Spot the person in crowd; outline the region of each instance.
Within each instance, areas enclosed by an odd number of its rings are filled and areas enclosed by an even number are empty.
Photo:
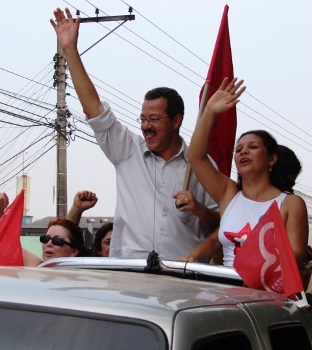
[[[291,149],[286,146],[278,144],[278,160],[281,172],[289,183],[289,192],[293,194],[293,187],[297,178],[301,172],[302,168],[301,164],[295,153]],[[203,259],[207,261],[209,260],[209,263],[223,265],[223,254],[221,246],[218,253],[214,255],[211,259],[207,256],[207,252],[204,246],[202,248],[200,247],[193,253],[188,254],[187,259],[194,261],[198,261],[195,259]],[[310,250],[308,245],[307,252]],[[200,256],[197,254],[201,252]],[[304,274],[304,271],[301,272]],[[219,228],[216,229],[219,230]]]
[[[9,200],[7,194],[3,192],[0,192],[0,218],[1,218],[5,210],[9,204]]]
[[[85,190],[77,193],[74,198],[73,203],[67,215],[67,219],[73,221],[78,225],[82,216],[83,212],[93,207],[97,203],[97,199],[96,194],[90,191]],[[111,237],[112,237],[113,223],[108,221],[101,226],[96,232],[92,244],[91,248],[91,252],[92,256],[98,256],[107,257],[109,256]]]
[[[302,168],[301,164],[295,153],[289,148],[283,145],[278,144],[278,161],[280,162],[281,172],[286,176],[293,193],[293,188],[295,184],[296,180],[300,173],[302,169]]]
[[[50,221],[43,235],[41,235],[39,239],[42,244],[42,260],[35,255],[23,248],[23,258],[24,266],[36,266],[45,261],[53,258],[81,256],[86,256],[86,251],[84,245],[84,240],[83,233],[79,226],[67,219],[57,218],[57,219]]]
[[[222,248],[224,257],[224,266],[233,267],[234,256],[237,250],[232,238],[227,233],[240,239],[240,233],[248,222],[252,230],[260,218],[275,200],[278,204],[291,246],[299,268],[301,268],[305,260],[308,240],[308,225],[306,205],[302,198],[292,193],[292,188],[282,172],[278,160],[278,146],[275,140],[268,132],[261,130],[250,131],[241,135],[236,145],[234,158],[238,173],[238,183],[234,181],[215,170],[209,159],[205,156],[209,143],[209,138],[218,114],[233,108],[238,102],[238,98],[244,91],[246,87],[241,87],[243,82],[236,79],[230,82],[225,78],[217,92],[210,98],[192,136],[188,154],[188,158],[192,168],[200,182],[219,206],[221,219],[219,231],[207,238],[204,243],[191,252],[191,256],[183,256],[180,260],[198,260],[204,250],[207,256],[212,256]]]
[[[42,259],[24,248],[22,250],[24,266],[36,266],[48,259],[60,257],[83,256],[88,256],[88,253],[84,245],[84,239],[82,231],[78,225],[80,220],[81,214],[84,210],[88,209],[94,206],[98,200],[95,194],[92,192],[84,190],[79,192],[75,195],[72,207],[68,214],[73,220],[57,218],[51,221],[45,231],[39,238],[42,245]],[[2,216],[4,210],[9,203],[9,199],[5,193],[0,193],[0,205],[3,210],[0,217]],[[79,221],[76,223],[73,221]]]
[[[104,223],[96,232],[93,240],[91,249],[92,251],[92,256],[109,257],[110,245],[113,229],[113,223],[108,221],[108,222]]]
[[[117,201],[112,239],[109,256],[118,257],[145,258],[154,249],[162,259],[176,259],[193,248],[216,228],[220,219],[217,206],[192,173],[188,192],[182,190],[188,162],[186,156],[188,147],[179,133],[184,114],[184,104],[182,98],[175,90],[168,88],[156,88],[146,93],[138,121],[141,126],[143,137],[133,133],[119,122],[106,102],[101,102],[99,96],[82,63],[77,47],[79,23],[79,18],[74,22],[70,11],[66,8],[66,17],[62,10],[58,8],[54,12],[55,20],[50,20],[64,53],[75,89],[98,143],[105,154],[115,167],[117,179]]]
[[[72,221],[78,225],[80,224],[80,220],[83,212],[95,206],[98,200],[96,194],[92,192],[87,190],[83,190],[76,193],[74,197],[72,205],[67,215],[67,219]]]

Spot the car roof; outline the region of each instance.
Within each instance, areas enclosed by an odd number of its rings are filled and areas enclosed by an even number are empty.
[[[212,282],[188,280],[168,276],[137,272],[109,270],[90,270],[71,268],[54,268],[0,267],[1,301],[8,303],[22,303],[28,305],[33,305],[75,310],[139,318],[153,320],[158,323],[164,323],[168,326],[177,311],[188,308],[215,305],[233,305],[238,303],[274,300],[287,300],[275,294],[241,287]]]
[[[123,277],[123,283],[118,282],[118,288],[120,288],[120,292],[129,290],[129,286],[137,280],[138,284],[147,282],[160,285],[162,289],[158,290],[154,284],[151,289],[147,289],[145,293],[146,297],[153,294],[158,298],[163,290],[167,290],[166,295],[171,295],[172,301],[177,299],[181,292],[187,293],[186,297],[190,307],[194,306],[194,296],[196,296],[204,290],[210,290],[220,295],[217,300],[214,298],[205,299],[205,303],[210,300],[213,304],[226,302],[228,304],[230,299],[234,303],[255,300],[286,300],[285,296],[274,293],[246,288],[241,288],[243,285],[243,281],[234,269],[223,266],[177,261],[160,260],[159,270],[152,270],[147,268],[146,259],[126,259],[93,257],[73,257],[69,258],[59,258],[47,260],[38,266],[43,267],[52,267],[58,270],[81,269],[81,273],[87,270],[107,272],[112,273],[106,275],[107,281],[112,282],[112,276],[116,276],[116,272],[124,272]],[[137,272],[133,277],[130,273]],[[196,305],[199,298],[196,297]],[[142,274],[144,278],[142,281]]]
[[[274,315],[283,318],[284,306],[288,310],[298,310],[294,303],[284,296],[243,287],[236,282],[242,283],[234,270],[226,268],[193,263],[185,266],[186,263],[163,261],[160,271],[145,271],[146,261],[138,259],[131,260],[95,258],[83,258],[67,259],[62,258],[49,260],[37,267],[0,267],[0,274],[1,296],[0,307],[8,309],[44,313],[77,317],[85,319],[109,319],[114,318],[119,322],[137,322],[147,324],[162,330],[170,343],[176,321],[182,313],[189,316],[196,313],[199,319],[212,312],[222,313],[226,320],[233,310],[242,310],[244,304],[256,314],[262,314],[264,309],[260,305],[274,305]],[[177,275],[171,273],[180,266],[184,266]],[[236,316],[246,319],[245,312],[241,311]],[[215,276],[219,271],[222,277],[215,280]],[[194,277],[198,278],[204,276],[205,280],[189,279]],[[224,283],[232,280],[234,284]],[[55,266],[48,268],[44,266]],[[230,322],[232,329],[234,325]]]

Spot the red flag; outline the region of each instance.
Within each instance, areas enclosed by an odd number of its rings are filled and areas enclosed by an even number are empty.
[[[208,153],[218,165],[219,171],[227,176],[230,176],[236,132],[236,109],[235,107],[224,113],[218,115],[215,126],[211,134]],[[225,77],[228,77],[230,82],[234,78],[232,57],[230,40],[227,15],[229,7],[226,4],[223,14],[216,42],[206,80],[206,82],[209,86],[209,91],[207,100],[217,91]],[[200,100],[201,100],[204,87],[203,87],[200,94]]]
[[[295,300],[295,294],[304,291],[302,282],[297,265],[287,234],[277,203],[274,201],[273,203],[254,228],[240,249],[235,257],[233,266],[241,277],[246,285],[251,288],[270,291],[281,294],[285,294]]]
[[[9,205],[0,220],[0,265],[7,266],[23,266],[23,262],[22,249],[20,241],[20,235],[21,231],[23,214],[24,204],[24,191],[23,189],[10,206]]]

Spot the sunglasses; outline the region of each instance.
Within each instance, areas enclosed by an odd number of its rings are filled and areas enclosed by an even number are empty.
[[[64,244],[69,246],[73,248],[74,248],[73,244],[70,243],[66,241],[61,237],[51,237],[50,235],[44,234],[40,236],[40,242],[46,244],[51,240],[52,240],[52,244],[58,246],[64,246]]]

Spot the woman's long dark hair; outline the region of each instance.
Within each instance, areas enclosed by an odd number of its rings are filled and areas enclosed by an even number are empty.
[[[285,174],[292,187],[295,183],[295,180],[302,170],[302,167],[300,162],[295,153],[289,148],[283,145],[279,144],[278,146],[278,150],[279,154],[278,153],[280,165],[283,173],[284,174]],[[290,180],[289,177],[293,177]]]
[[[271,184],[280,190],[280,191],[285,192],[293,193],[293,190],[284,172],[279,160],[272,166],[272,170],[269,172],[270,176],[270,180]],[[278,145],[274,137],[268,132],[264,130],[253,130],[244,133],[239,137],[238,141],[243,137],[250,134],[256,135],[261,138],[264,145],[266,149],[268,157],[276,153],[279,158],[279,152]],[[239,189],[242,190],[243,186],[241,177],[238,173],[238,177],[237,184]]]

